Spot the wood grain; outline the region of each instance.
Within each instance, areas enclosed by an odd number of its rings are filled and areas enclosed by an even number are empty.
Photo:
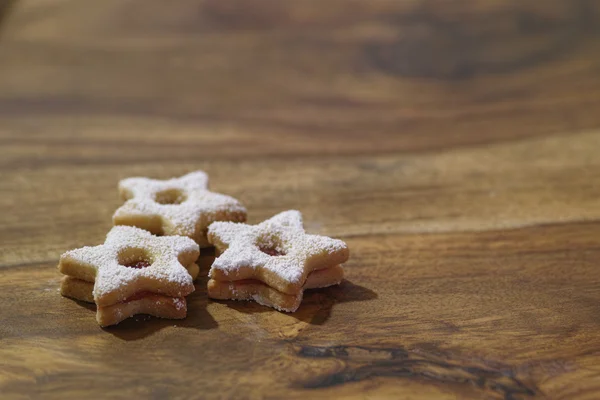
[[[11,168],[71,163],[100,164],[186,160],[238,157],[378,153],[417,151],[496,142],[552,133],[561,134],[598,127],[599,76],[598,1],[493,1],[479,6],[470,1],[456,1],[451,8],[446,1],[329,1],[325,10],[317,0],[281,2],[271,0],[179,1],[177,8],[160,1],[33,1],[22,1],[5,28],[2,42],[0,76],[11,77],[0,81],[0,116],[3,122],[2,146],[10,150],[0,163]]]
[[[124,1],[23,0],[3,14],[0,39],[0,398],[231,398],[576,399],[600,398],[600,129],[600,1],[472,1],[238,0]],[[117,180],[134,174],[165,178],[196,169],[208,171],[212,189],[237,197],[250,209],[249,222],[256,223],[282,210],[296,208],[304,212],[307,231],[344,238],[352,249],[346,279],[339,287],[309,292],[298,312],[285,315],[252,303],[218,302],[206,299],[206,274],[213,259],[209,251],[201,256],[202,276],[189,302],[189,318],[177,322],[138,317],[106,330],[97,327],[92,307],[59,296],[56,260],[67,249],[102,242],[118,203]]]

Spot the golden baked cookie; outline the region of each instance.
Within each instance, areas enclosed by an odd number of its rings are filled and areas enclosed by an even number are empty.
[[[252,283],[253,286],[245,286],[247,292],[236,297],[268,298],[282,298],[277,293],[269,292],[268,288],[273,289],[282,294],[300,297],[309,275],[315,271],[334,267],[346,261],[349,256],[348,246],[342,241],[323,236],[307,234],[303,227],[301,212],[290,210],[279,214],[257,225],[227,222],[214,222],[209,228],[208,241],[215,246],[220,255],[215,260],[208,275],[214,282],[210,284],[215,288],[224,288],[224,283],[245,280],[262,282],[267,288],[259,287]],[[289,310],[293,308],[294,302],[275,302],[279,308]],[[227,297],[226,291],[214,289],[213,294],[219,293],[219,298]],[[226,284],[234,290],[235,285]]]
[[[202,247],[210,247],[205,234],[210,223],[217,221],[224,221],[245,222],[247,212],[240,202],[232,197],[208,191],[208,175],[200,170],[180,177],[166,180],[159,180],[142,177],[135,177],[122,180],[119,185],[120,196],[127,201],[113,215],[113,225],[125,225],[138,227],[158,235],[177,235],[190,237]]]
[[[88,281],[65,275],[61,281],[60,292],[63,296],[90,303],[94,303],[94,297],[93,293],[94,285],[94,281]],[[199,276],[199,266],[195,263],[194,263],[185,268],[186,269],[194,281]]]
[[[158,300],[155,307],[163,314],[168,310],[173,311],[174,318],[181,318],[182,310],[185,316],[185,297],[194,291],[193,279],[189,272],[197,275],[198,269],[195,262],[199,255],[199,246],[188,237],[176,236],[157,237],[148,232],[138,228],[126,226],[117,226],[110,231],[103,245],[82,248],[69,251],[61,256],[58,267],[60,272],[79,281],[93,283],[93,299],[97,306],[97,320],[103,327],[120,318],[105,318],[102,308],[118,304],[128,311],[124,315],[150,308],[150,303],[143,298]],[[74,286],[74,282],[68,280],[61,285],[61,292],[72,297],[84,297],[80,290],[83,285]],[[131,301],[136,303],[126,307]],[[169,302],[161,298],[170,298]],[[162,296],[159,300],[155,295]]]
[[[260,304],[274,308],[280,311],[292,312],[296,311],[302,300],[304,290],[322,288],[338,284],[343,280],[343,268],[339,265],[333,267],[317,270],[309,274],[302,291],[297,294],[293,295],[282,293],[260,281],[256,280],[220,281],[210,279],[207,285],[209,297],[214,299],[253,300]]]
[[[173,319],[182,319],[186,317],[187,311],[186,299],[183,297],[178,298],[165,296],[147,292],[142,292],[131,298],[115,304],[106,306],[97,306],[96,320],[102,326],[116,325],[126,319],[138,314],[145,314],[160,318]],[[94,303],[93,292],[94,283],[88,282],[65,275],[61,281],[60,291],[63,296],[72,298],[77,300]]]

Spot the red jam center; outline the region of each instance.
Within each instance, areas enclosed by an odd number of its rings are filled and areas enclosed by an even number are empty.
[[[153,293],[146,291],[142,291],[135,294],[124,300],[123,299],[123,303],[125,303],[142,299],[153,295]]]
[[[141,260],[139,261],[133,262],[125,265],[125,266],[130,268],[141,269],[149,267],[152,264],[145,260]]]
[[[120,302],[123,303],[127,303],[144,299],[151,297],[152,297],[156,300],[160,300],[162,298],[169,299],[170,297],[163,294],[154,293],[149,291],[140,291],[127,298]],[[184,302],[184,298],[180,297],[171,297],[173,298],[171,299],[176,299]]]
[[[282,256],[286,254],[284,253],[279,251],[275,248],[269,247],[264,247],[260,246],[259,248],[261,252],[262,252],[270,256]]]

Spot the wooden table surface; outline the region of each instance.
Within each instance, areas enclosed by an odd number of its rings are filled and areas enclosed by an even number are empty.
[[[0,399],[213,398],[570,399],[600,399],[600,2],[589,0],[508,1],[384,0],[178,0],[26,0],[2,4],[0,36]],[[202,275],[189,302],[188,319],[180,321],[136,318],[104,331],[96,325],[93,309],[58,295],[57,259],[67,249],[102,243],[119,202],[116,187],[118,180],[133,174],[165,178],[201,168],[211,174],[211,189],[238,197],[249,209],[249,222],[255,223],[288,208],[303,211],[307,230],[344,239],[351,249],[346,280],[338,287],[308,293],[299,311],[288,315],[251,303],[208,301],[205,288],[210,252],[201,255]]]

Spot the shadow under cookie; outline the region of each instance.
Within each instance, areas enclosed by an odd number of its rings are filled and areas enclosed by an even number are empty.
[[[366,287],[358,285],[344,279],[340,284],[320,289],[305,289],[303,301],[295,312],[285,314],[302,321],[314,325],[323,325],[329,318],[334,305],[340,303],[360,301],[369,301],[378,298],[377,293]],[[266,306],[261,305],[253,301],[223,300],[211,300],[212,301],[227,305],[226,306],[239,312],[250,314],[270,312],[277,313],[278,311]]]
[[[196,291],[187,297],[187,301],[188,313],[185,319],[174,320],[164,319],[142,314],[133,317],[124,321],[117,325],[105,328],[104,330],[125,341],[133,341],[143,339],[152,335],[165,328],[170,327],[184,328],[202,330],[208,330],[218,328],[218,323],[206,309],[208,300],[206,296],[206,282],[199,282],[196,286]]]

